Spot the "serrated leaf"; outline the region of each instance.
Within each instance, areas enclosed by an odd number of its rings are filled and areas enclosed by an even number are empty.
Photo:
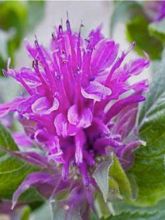
[[[152,77],[152,80],[149,91],[147,92],[146,99],[141,109],[139,118],[139,122],[138,122],[140,129],[147,123],[151,121],[154,121],[155,117],[157,118],[158,115],[160,115],[164,116],[165,112],[165,90],[164,86],[165,80],[165,50],[162,56],[163,57],[161,62],[157,63],[155,69],[154,67],[154,72],[151,77]]]
[[[155,37],[163,42],[165,42],[165,19],[162,19],[162,20],[155,22],[154,22],[149,25],[149,29],[150,35]]]
[[[165,219],[165,212],[164,208],[165,204],[165,200],[161,201],[157,204],[157,205],[149,207],[141,208],[143,207],[137,207],[130,204],[127,204],[123,202],[121,203],[117,203],[116,205],[119,211],[117,215],[115,216],[110,217],[110,219],[109,220],[145,220],[161,220]]]
[[[165,56],[161,63],[158,69],[157,73],[154,73],[153,81],[147,96],[144,104],[141,110],[139,119],[140,135],[141,139],[145,141],[147,145],[138,149],[136,153],[134,167],[128,172],[135,176],[138,188],[138,196],[136,202],[136,204],[143,206],[153,205],[165,197],[165,135],[165,82]]]
[[[153,216],[147,213],[143,214],[139,214],[138,212],[136,213],[132,213],[134,214],[127,212],[129,213],[122,213],[122,214],[117,216],[113,216],[106,220],[146,220],[150,219],[151,220],[151,219]],[[156,220],[158,220],[157,218]]]

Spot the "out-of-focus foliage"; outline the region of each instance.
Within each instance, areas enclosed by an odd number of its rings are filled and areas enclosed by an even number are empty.
[[[16,51],[19,47],[23,38],[27,32],[32,31],[35,26],[39,23],[44,15],[44,1],[42,0],[40,1],[1,1],[0,4],[0,69],[6,67],[8,57],[12,58],[11,59],[11,65],[14,65],[14,56]]]
[[[119,22],[125,22],[126,34],[127,38],[130,42],[135,41],[136,45],[135,49],[140,55],[144,55],[144,50],[149,55],[151,59],[155,60],[160,58],[162,53],[163,47],[162,39],[164,39],[164,31],[162,22],[157,22],[156,26],[150,21],[145,12],[144,7],[144,2],[134,1],[119,1],[113,6],[115,7],[111,20],[111,35],[112,35],[115,29],[115,25],[116,27]],[[162,23],[159,26],[158,23]]]
[[[149,25],[149,29],[150,35],[151,35],[157,38],[164,43],[165,43],[165,19],[163,19],[163,20],[152,23]]]
[[[135,18],[128,22],[126,27],[127,31],[127,37],[130,42],[134,41],[136,42],[136,46],[135,48],[137,52],[141,55],[143,55],[145,51],[149,55],[151,59],[156,59],[160,58],[163,47],[159,40],[149,35],[148,26],[149,24],[146,19],[142,16],[140,16]]]
[[[116,215],[109,219],[116,220],[131,220],[129,219],[138,220],[160,220],[165,219],[164,204],[165,200],[165,185],[164,158],[165,140],[164,136],[165,132],[165,92],[164,88],[165,76],[165,53],[163,53],[163,57],[160,63],[156,65],[158,70],[154,74],[151,86],[146,98],[146,102],[142,106],[139,117],[139,130],[141,139],[145,141],[147,145],[138,149],[135,155],[135,161],[133,166],[127,173],[130,178],[134,180],[134,185],[136,185],[136,192],[134,193],[136,196],[134,199],[126,202],[119,201],[113,204]]]

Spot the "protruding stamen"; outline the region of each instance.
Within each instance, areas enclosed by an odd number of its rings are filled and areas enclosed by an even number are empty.
[[[63,33],[63,29],[62,25],[59,25],[59,33],[62,34]]]
[[[70,23],[68,18],[66,21],[66,23],[67,31],[71,32],[71,28]]]

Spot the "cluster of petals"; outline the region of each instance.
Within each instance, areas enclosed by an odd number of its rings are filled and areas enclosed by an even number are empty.
[[[81,35],[81,30],[77,33],[73,32],[70,26],[70,22],[67,19],[65,31],[61,24],[56,30],[52,37],[49,50],[45,48],[36,39],[33,45],[26,43],[27,50],[33,61],[30,68],[24,67],[19,70],[10,69],[9,66],[4,75],[12,77],[23,86],[26,92],[21,96],[10,102],[0,105],[0,116],[2,117],[11,112],[16,112],[18,119],[23,126],[27,137],[33,142],[33,146],[28,151],[22,152],[22,158],[26,158],[26,153],[32,162],[37,161],[39,165],[44,167],[44,163],[62,170],[61,176],[63,180],[67,180],[73,172],[80,174],[79,178],[82,179],[83,185],[95,184],[91,174],[91,167],[96,167],[98,163],[97,159],[105,156],[111,151],[115,152],[124,168],[128,167],[132,161],[133,152],[141,143],[136,134],[136,119],[138,104],[145,99],[143,94],[148,86],[147,80],[136,81],[132,79],[141,73],[148,67],[150,61],[146,58],[138,58],[126,61],[127,56],[135,45],[133,43],[127,51],[121,51],[118,44],[114,41],[106,38],[102,35],[100,27],[91,31],[87,39],[83,39]],[[29,185],[38,182],[36,181],[47,182],[52,180],[50,176],[46,173],[32,175],[27,180]],[[16,141],[22,150],[25,144],[25,138],[20,135],[15,135]],[[35,147],[39,149],[38,153],[34,152],[28,153]],[[23,191],[23,187],[19,192]]]

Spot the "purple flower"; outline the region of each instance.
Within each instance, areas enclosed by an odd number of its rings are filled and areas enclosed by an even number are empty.
[[[163,0],[161,1],[149,1],[145,3],[145,5],[146,11],[148,15],[152,21],[159,21],[165,18],[165,1]]]
[[[29,55],[33,58],[32,68],[28,68],[24,67],[19,70],[8,69],[4,74],[10,76],[17,80],[26,90],[26,95],[17,98],[13,101],[0,105],[0,115],[3,116],[10,112],[16,112],[19,120],[23,126],[27,136],[39,150],[39,152],[34,151],[29,146],[29,151],[21,152],[14,153],[19,155],[24,159],[36,164],[44,169],[47,168],[47,172],[40,172],[29,175],[19,188],[14,195],[14,204],[19,196],[26,188],[37,183],[48,184],[51,189],[56,186],[54,193],[70,184],[70,195],[67,202],[75,206],[85,198],[91,203],[91,195],[97,186],[92,176],[92,172],[98,163],[97,159],[106,157],[112,151],[117,155],[124,168],[129,167],[132,161],[133,152],[141,143],[137,136],[135,121],[139,102],[144,101],[143,93],[146,89],[148,85],[146,80],[137,81],[133,83],[131,79],[135,76],[139,75],[149,64],[148,58],[139,58],[126,62],[125,59],[134,46],[133,43],[127,52],[119,51],[119,45],[110,39],[106,39],[101,33],[100,27],[90,33],[87,39],[81,38],[81,27],[79,33],[75,33],[71,29],[68,19],[66,22],[66,30],[60,25],[52,36],[50,48],[46,50],[36,39],[34,45],[27,44],[27,48]],[[22,136],[17,136],[17,141],[21,144]],[[40,187],[40,191],[44,192]]]

